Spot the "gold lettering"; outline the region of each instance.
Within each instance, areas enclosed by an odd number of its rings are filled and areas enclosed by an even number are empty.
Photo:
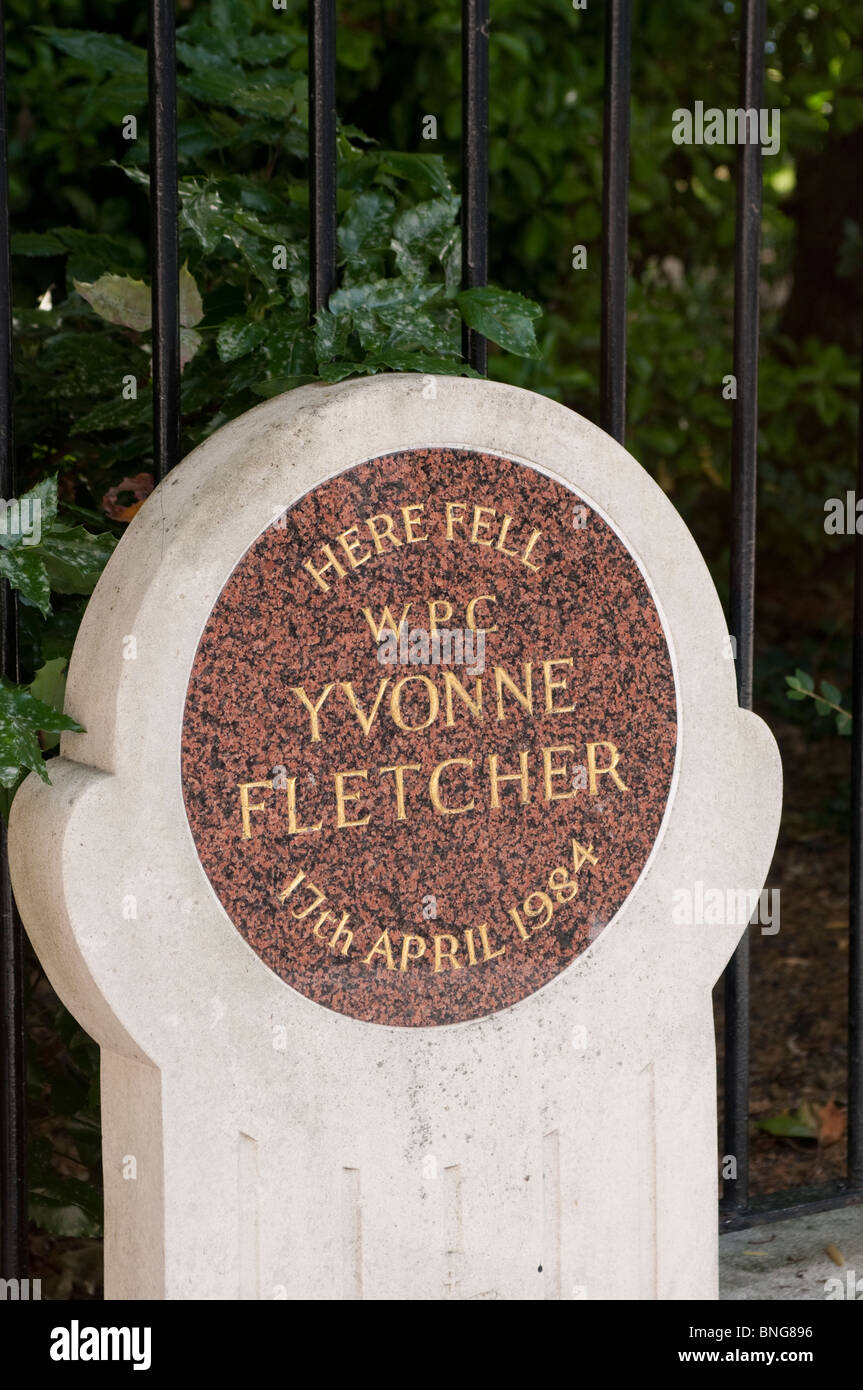
[[[288,820],[288,831],[292,835],[319,831],[322,827],[322,822],[307,826],[300,826],[297,821],[296,792],[297,777],[287,778]]]
[[[345,810],[345,802],[360,801],[364,791],[346,792],[344,788],[345,779],[350,778],[368,779],[367,769],[351,771],[339,772],[334,773],[337,813],[337,828],[351,828],[365,826],[370,819],[370,813],[356,820],[347,820]]]
[[[523,564],[535,571],[539,570],[540,566],[533,564],[528,558],[541,534],[540,529],[535,529],[532,533],[521,559]]]
[[[569,657],[543,661],[543,671],[545,691],[545,713],[565,713],[574,711],[575,704],[555,708],[553,704],[553,692],[558,689],[565,689],[567,677],[556,680],[551,680],[551,672],[553,667],[561,664],[573,667],[573,658]]]
[[[478,929],[483,946],[483,961],[485,962],[498,957],[505,953],[506,947],[502,945],[499,950],[495,951],[491,950],[488,939],[488,926],[485,922],[478,925]]]
[[[242,826],[242,838],[251,838],[251,832],[250,815],[251,811],[259,811],[265,809],[266,803],[249,803],[249,790],[267,787],[273,790],[271,781],[254,781],[237,784],[240,791],[240,798]]]
[[[406,819],[404,788],[404,773],[408,770],[422,771],[421,765],[401,764],[379,768],[379,776],[391,772],[395,774],[397,798],[397,820],[402,821]]]
[[[344,931],[345,939],[341,954],[346,956],[352,940],[353,933],[345,927],[349,917],[349,913],[345,912],[328,942],[329,948],[335,950],[335,945],[340,936]],[[326,910],[312,928],[313,935],[320,940],[325,940],[319,929],[326,921],[334,916],[330,910]]]
[[[278,902],[284,902],[300,884],[305,877],[305,871],[300,871],[290,885],[278,895]]]
[[[326,901],[326,894],[317,888],[309,880],[308,887],[315,895],[313,902],[301,912],[292,911],[291,916],[297,920],[303,920],[320,907]]]
[[[405,505],[401,509],[404,522],[406,537],[408,543],[413,543],[428,540],[427,534],[417,535],[413,534],[413,526],[419,523],[411,515],[412,511],[422,513],[424,510],[424,504],[420,503]]]
[[[404,972],[406,971],[410,960],[418,959],[424,955],[426,947],[425,940],[417,935],[405,934],[402,941],[400,970]],[[415,943],[418,949],[414,951],[410,950],[411,943]]]
[[[365,736],[369,735],[380,706],[383,695],[390,679],[388,677],[381,680],[376,698],[372,707],[370,714],[366,716],[356,697],[351,682],[340,682],[342,688],[361,725]]]
[[[302,687],[291,687],[292,692],[295,693],[310,715],[311,727],[311,741],[321,741],[318,715],[324,703],[334,686],[334,682],[330,682],[324,688],[317,702],[312,704]]]
[[[350,915],[346,911],[342,917],[328,944],[330,949],[336,951],[336,945],[342,933],[344,933],[344,943],[341,950],[342,956],[347,956],[350,947],[353,939],[353,932],[349,929],[345,925]]]
[[[396,966],[393,957],[391,944],[389,935],[387,930],[384,930],[368,954],[363,960],[363,964],[370,965],[374,956],[378,955],[385,956],[388,970],[395,970]]]
[[[503,702],[503,686],[505,685],[508,690],[529,714],[533,715],[532,692],[532,662],[525,662],[523,666],[524,682],[525,686],[523,694],[502,667],[498,666],[494,667],[497,697],[497,721],[502,721],[505,717]]]
[[[587,744],[588,782],[589,795],[597,795],[597,777],[608,773],[620,790],[625,791],[629,790],[615,770],[619,761],[620,755],[615,745],[607,740]],[[596,767],[596,750],[601,747],[611,750],[612,758],[608,767]]]
[[[469,965],[473,966],[478,963],[475,948],[473,931],[472,927],[465,930],[465,939],[467,948]]]
[[[399,635],[402,627],[406,624],[411,604],[407,603],[404,607],[400,621],[396,622],[388,606],[384,606],[380,623],[376,623],[370,608],[364,607],[360,610],[365,616],[376,643],[381,642],[383,632],[387,629]]]
[[[447,501],[445,504],[446,512],[446,538],[449,540],[454,540],[453,527],[455,525],[464,526],[463,518],[466,504],[459,502],[451,502]]]
[[[447,807],[442,801],[439,787],[440,777],[444,770],[450,766],[461,765],[469,768],[473,767],[473,759],[453,758],[439,763],[432,772],[429,784],[429,792],[433,807],[441,814],[448,815],[462,814],[475,809],[475,802],[473,798],[467,805],[460,807]]]
[[[401,730],[412,732],[422,731],[430,726],[436,718],[439,710],[439,699],[437,689],[429,677],[422,675],[403,676],[395,685],[391,695],[390,703],[391,713],[394,721]],[[429,705],[428,715],[422,723],[412,726],[404,721],[401,712],[401,692],[403,688],[409,681],[417,681],[422,682],[428,691]]]
[[[508,909],[508,913],[515,923],[521,937],[525,941],[529,940],[530,934],[526,929],[517,908],[513,907]]]
[[[377,514],[366,519],[365,523],[371,534],[377,554],[383,553],[383,540],[389,539],[394,547],[401,547],[402,541],[397,538],[393,531],[393,518],[388,514]],[[379,532],[375,527],[376,521],[385,523]]]
[[[457,938],[449,934],[436,934],[434,938],[434,946],[435,956],[434,973],[439,973],[443,968],[443,958],[446,957],[450,962],[453,970],[461,969],[461,963],[455,959],[459,946]],[[443,942],[449,942],[449,950],[445,950],[443,946]]]
[[[452,695],[455,692],[476,718],[481,721],[483,717],[482,712],[482,682],[480,677],[475,677],[475,700],[471,699],[470,695],[454,673],[445,670],[443,674],[446,712],[445,723],[449,728],[454,724]]]
[[[321,916],[312,928],[312,933],[317,939],[321,940],[325,939],[320,932],[319,929],[332,915],[331,911],[328,909],[323,912]]]
[[[499,786],[505,782],[516,781],[520,783],[521,793],[520,799],[522,804],[527,804],[529,800],[528,769],[528,751],[519,751],[520,772],[510,774],[498,774],[498,754],[489,754],[489,773],[491,785],[491,808],[500,808]]]
[[[368,550],[360,557],[356,557],[355,553],[362,548],[358,538],[358,526],[354,525],[348,528],[337,536],[338,542],[344,550],[352,569],[356,569],[372,557],[372,552]],[[353,532],[354,540],[348,539]]]
[[[476,504],[473,508],[473,521],[470,538],[471,542],[486,546],[492,546],[492,539],[481,539],[478,531],[488,529],[492,521],[486,521],[483,517],[484,512],[490,519],[496,517],[496,509]]]
[[[554,766],[552,762],[552,756],[557,753],[572,754],[576,753],[574,747],[565,745],[542,748],[544,786],[545,800],[550,801],[561,799],[570,799],[575,796],[575,790],[557,792],[552,789],[552,778],[563,776],[569,781],[567,764]]]
[[[453,614],[452,604],[445,600],[429,600],[427,605],[429,616],[429,634],[433,635],[438,629],[438,617],[444,623],[448,623]]]
[[[329,545],[325,544],[322,548],[324,552],[328,557],[328,563],[324,564],[320,569],[316,569],[311,559],[304,561],[303,566],[313,578],[323,592],[329,592],[330,586],[322,577],[329,569],[334,569],[338,577],[345,577],[347,572],[341,564]]]
[[[496,604],[496,597],[492,595],[483,594],[475,597],[468,602],[466,610],[466,622],[467,628],[474,631],[478,630],[475,618],[475,607],[481,601]],[[484,627],[483,630],[490,633],[498,631],[497,624],[489,627]]]
[[[506,548],[503,543],[513,519],[510,515],[504,514],[503,523],[495,545],[495,549],[504,554],[511,557],[517,557],[519,553],[518,550],[511,550]]]

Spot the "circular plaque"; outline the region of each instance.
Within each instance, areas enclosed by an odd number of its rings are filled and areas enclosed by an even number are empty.
[[[657,839],[670,791],[677,747],[676,683],[660,617],[639,565],[609,523],[573,491],[530,465],[478,451],[430,446],[360,462],[301,497],[249,547],[220,593],[201,637],[188,683],[182,739],[182,776],[186,813],[201,863],[226,913],[252,949],[287,984],[321,1005],[369,1023],[422,1027],[467,1021],[515,1004],[562,972],[606,927],[636,884]]]

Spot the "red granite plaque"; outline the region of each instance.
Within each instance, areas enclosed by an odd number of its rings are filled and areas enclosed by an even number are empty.
[[[250,546],[218,596],[193,662],[184,711],[182,777],[187,816],[203,868],[233,924],[264,963],[293,988],[321,1005],[366,1022],[408,1027],[467,1021],[515,1004],[565,970],[608,924],[634,887],[657,839],[670,791],[677,746],[675,681],[662,625],[645,577],[616,531],[578,495],[538,470],[498,455],[430,447],[361,462],[305,495]]]

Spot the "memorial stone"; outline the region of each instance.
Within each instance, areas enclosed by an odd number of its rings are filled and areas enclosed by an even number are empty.
[[[16,796],[9,835],[13,880],[25,925],[60,997],[101,1046],[108,1298],[343,1299],[663,1299],[717,1297],[715,1062],[711,990],[746,927],[748,913],[713,925],[679,921],[674,896],[704,884],[748,899],[762,887],[777,833],[781,794],[779,755],[766,725],[737,704],[731,646],[718,597],[696,545],[664,493],[622,447],[572,411],[526,391],[473,379],[387,376],[289,392],[223,427],[167,477],[134,519],[92,596],[71,662],[66,707],[86,732],[65,735],[47,787],[32,775]]]

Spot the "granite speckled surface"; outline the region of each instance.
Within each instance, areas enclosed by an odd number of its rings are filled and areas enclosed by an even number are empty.
[[[308,493],[250,547],[221,592],[203,632],[189,681],[183,725],[182,772],[186,812],[201,862],[225,910],[251,947],[287,984],[326,1007],[368,1022],[412,1026],[457,1023],[511,1005],[553,979],[601,932],[630,893],[653,847],[668,800],[677,746],[675,683],[659,617],[639,568],[611,527],[570,490],[534,469],[497,456],[436,448],[391,455],[358,465]],[[383,665],[363,607],[379,622],[385,604],[398,619],[409,602],[408,628],[430,629],[428,601],[452,605],[436,610],[441,628],[465,628],[467,603],[481,594],[474,618],[488,624],[482,674],[469,664]],[[501,775],[519,771],[521,753],[527,755],[528,801],[515,780],[500,783],[498,807],[492,806],[491,758]],[[581,863],[577,893],[552,891],[573,873],[573,840],[592,848],[597,863]],[[366,823],[339,826],[335,773],[366,773],[343,781],[343,819]],[[557,799],[546,798],[542,749],[564,749],[549,755]],[[608,766],[614,744],[620,761],[590,787],[589,743],[598,769]],[[436,767],[459,758],[439,773],[438,799],[457,814],[436,810],[428,783]],[[498,719],[497,667],[523,692],[530,714],[503,680]],[[314,704],[331,684],[317,715],[319,739],[296,687]],[[449,717],[444,673],[455,676],[482,716],[452,687]],[[394,774],[379,771],[405,764],[403,819]],[[240,783],[268,783],[248,790],[248,835],[244,835]],[[320,569],[333,554],[340,563],[324,572],[325,591],[303,564]],[[448,540],[445,502],[461,504]],[[389,534],[366,518],[392,517]],[[532,698],[526,699],[525,663],[531,663]]]

